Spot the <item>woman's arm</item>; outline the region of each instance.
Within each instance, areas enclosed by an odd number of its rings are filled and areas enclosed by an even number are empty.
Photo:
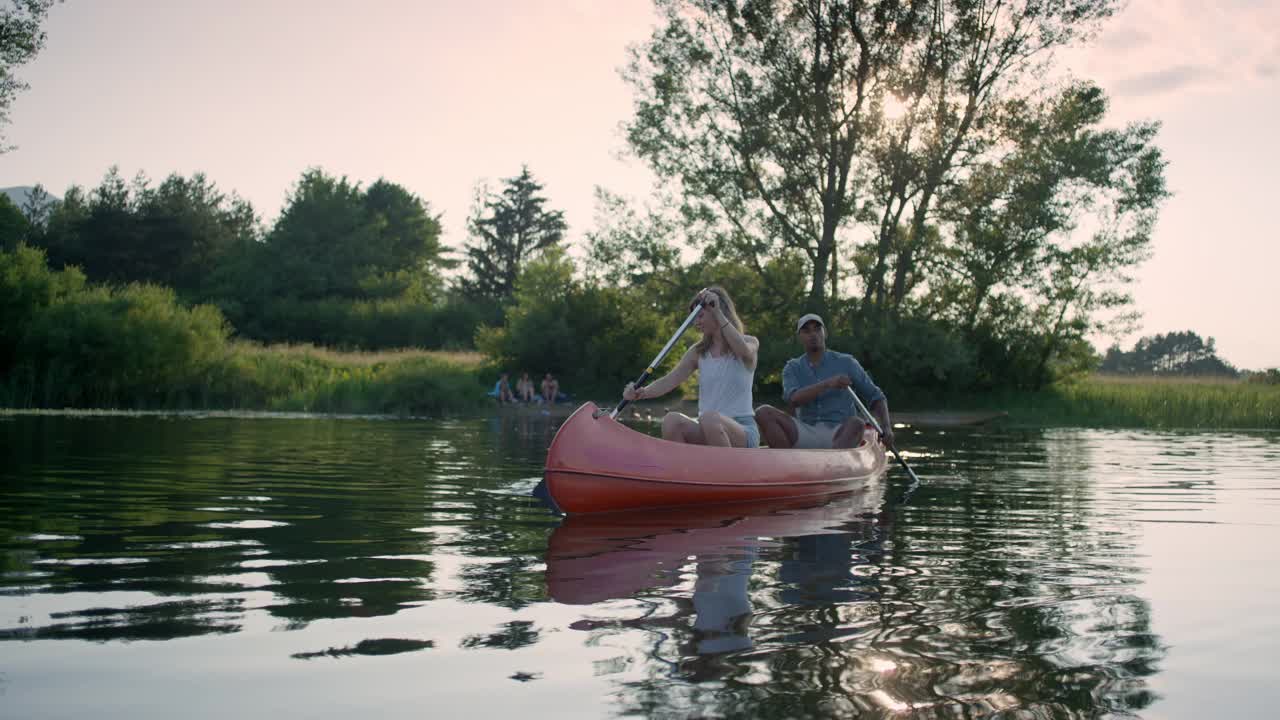
[[[628,383],[624,389],[623,398],[631,402],[638,399],[651,399],[663,396],[685,381],[697,367],[698,361],[695,347],[690,347],[685,353],[675,368],[664,376],[641,388],[635,388],[633,383]]]
[[[710,308],[714,318],[719,323],[721,334],[732,353],[741,360],[748,369],[755,369],[757,361],[759,343],[757,338],[745,335],[732,324],[717,305]]]
[[[726,341],[734,355],[738,357],[747,368],[754,371],[756,367],[758,355],[759,341],[756,337],[742,334],[732,325],[725,325],[722,331]]]

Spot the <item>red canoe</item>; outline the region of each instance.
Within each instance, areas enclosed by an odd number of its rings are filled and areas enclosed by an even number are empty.
[[[859,448],[844,450],[786,450],[709,447],[670,442],[631,429],[602,414],[594,418],[597,407],[589,401],[573,413],[559,429],[548,451],[545,472],[547,490],[560,509],[567,513],[588,513],[712,503],[739,502],[822,495],[862,490],[877,482],[887,466],[886,454],[873,429],[868,429]]]

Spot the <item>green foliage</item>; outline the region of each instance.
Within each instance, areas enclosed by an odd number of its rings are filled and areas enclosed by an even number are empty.
[[[328,375],[270,403],[271,409],[329,413],[427,415],[478,407],[488,402],[486,388],[474,371],[449,363],[421,358],[393,364],[381,364],[368,367],[328,367]]]
[[[1102,427],[1280,429],[1280,387],[1221,379],[1190,378],[1136,379],[1091,378],[1082,381],[1056,384],[1035,393],[1005,391],[963,399],[965,408],[990,407],[1008,411],[1010,420],[1018,424]]]
[[[238,244],[218,270],[211,299],[225,312],[242,336],[266,342],[312,342],[345,347],[450,347],[469,344],[476,321],[487,316],[481,308],[460,308],[472,321],[468,327],[458,328],[458,304],[440,305],[444,291],[441,271],[454,265],[440,241],[440,223],[422,200],[398,185],[380,179],[364,191],[359,185],[312,168],[303,174],[279,220],[262,241]]]
[[[494,322],[497,314],[488,306],[452,297],[439,305],[402,296],[376,300],[356,300],[344,298],[326,298],[307,300],[286,297],[267,301],[263,307],[250,312],[236,302],[227,307],[228,316],[244,336],[265,342],[307,342],[331,347],[368,349],[413,347],[439,349],[471,348],[476,327],[484,322]]]
[[[1040,80],[1057,50],[1086,37],[1117,9],[1116,0],[1053,3],[1019,0],[992,9],[962,0],[932,0],[916,3],[722,3],[705,0],[662,0],[662,23],[634,57],[627,76],[637,91],[634,116],[627,129],[629,144],[679,196],[679,218],[619,216],[616,198],[601,198],[615,214],[592,239],[594,259],[620,265],[612,277],[640,286],[670,271],[672,236],[704,250],[704,261],[733,260],[765,277],[769,263],[790,254],[803,265],[808,296],[787,311],[851,312],[857,337],[872,337],[886,349],[886,371],[936,390],[972,383],[1038,387],[1086,369],[1094,360],[1083,339],[1131,317],[1122,311],[1132,300],[1123,290],[1132,269],[1146,258],[1158,207],[1167,195],[1155,122],[1108,128],[1106,94],[1088,81],[1048,87]],[[852,280],[864,291],[856,308],[837,296]],[[854,248],[859,227],[875,227],[873,240]],[[775,290],[766,300],[793,295]]]
[[[154,189],[141,177],[127,184],[114,167],[91,193],[71,187],[62,202],[31,209],[37,219],[32,241],[46,248],[54,265],[82,267],[90,280],[124,283],[141,281],[168,285],[187,301],[215,303],[244,335],[263,340],[315,341],[362,347],[386,347],[388,343],[442,346],[469,342],[474,325],[462,330],[435,308],[444,292],[440,270],[454,265],[439,240],[440,225],[421,200],[398,185],[380,179],[367,189],[313,169],[304,173],[280,219],[262,239],[252,207],[237,197],[224,195],[200,173],[188,179],[173,174]]]
[[[21,247],[18,252],[0,254],[0,286],[6,330],[3,339],[7,374],[5,395],[19,404],[87,406],[126,403],[142,406],[160,405],[175,394],[188,392],[204,384],[210,371],[224,353],[229,329],[218,310],[203,305],[188,309],[179,304],[172,289],[136,284],[117,289],[87,284],[78,270],[49,271],[41,252]]]
[[[504,327],[482,327],[477,333],[476,346],[502,367],[512,371],[525,370],[536,376],[549,371],[561,378],[565,389],[613,383],[619,385],[643,371],[643,364],[655,355],[676,325],[664,323],[662,315],[642,299],[639,293],[582,283],[573,278],[574,264],[559,247],[550,247],[526,265],[517,282],[514,303],[508,310]]]
[[[513,296],[517,277],[526,261],[540,250],[557,245],[562,239],[567,228],[561,211],[544,210],[546,199],[541,195],[542,185],[536,182],[526,165],[519,176],[503,180],[504,188],[500,194],[481,192],[469,223],[472,240],[466,247],[469,276],[463,279],[461,286],[466,295],[494,302],[505,302]]]
[[[30,229],[30,223],[20,209],[5,195],[0,195],[0,250],[12,251],[27,239]]]
[[[50,307],[84,291],[85,285],[84,275],[74,268],[59,273],[49,270],[43,251],[20,245],[14,252],[0,251],[0,373],[10,373],[18,360],[20,346],[25,338],[30,323]]]
[[[841,234],[854,220],[864,174],[858,168],[860,153],[879,125],[869,95],[883,74],[902,61],[908,40],[919,32],[925,18],[914,5],[887,1],[855,4],[788,2],[739,4],[694,0],[664,0],[658,3],[663,20],[646,46],[636,50],[626,76],[636,90],[635,116],[627,128],[629,145],[662,179],[679,184],[685,216],[734,229],[719,238],[739,251],[763,259],[785,250],[803,254],[809,261],[808,303],[821,305]]]
[[[20,246],[16,252],[0,252],[0,404],[23,407],[222,407],[330,412],[421,414],[476,407],[485,400],[484,389],[474,366],[414,355],[366,364],[354,363],[310,353],[266,350],[251,345],[227,343],[230,329],[220,313],[210,306],[183,307],[171,289],[136,283],[119,288],[88,283],[77,269],[51,271],[41,250]]]
[[[200,172],[188,179],[174,174],[154,188],[141,175],[130,184],[125,182],[115,167],[110,169],[99,186],[86,195],[77,187],[70,188],[61,202],[41,201],[33,195],[31,243],[46,249],[54,266],[79,266],[92,281],[117,283],[146,282],[169,286],[189,301],[203,297],[212,291],[210,280],[218,266],[232,249],[257,238],[257,217],[248,203],[234,195],[225,195]]]
[[[1247,381],[1251,383],[1270,385],[1280,385],[1280,368],[1270,368],[1262,371],[1247,373]]]
[[[977,383],[978,359],[974,348],[958,333],[941,324],[920,319],[900,318],[858,334],[847,335],[842,332],[842,324],[832,324],[829,328],[828,347],[856,355],[876,382],[890,397],[913,404],[973,387]]]
[[[307,300],[332,297],[366,299],[375,291],[382,295],[395,294],[395,284],[386,282],[399,272],[412,271],[429,274],[446,264],[439,239],[440,225],[420,199],[399,186],[381,179],[365,190],[343,178],[335,178],[316,168],[305,172],[292,193],[277,223],[264,239],[267,251],[260,259],[276,296]],[[413,282],[413,274],[403,277]]]

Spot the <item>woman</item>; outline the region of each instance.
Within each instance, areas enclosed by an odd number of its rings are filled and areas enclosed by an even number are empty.
[[[622,395],[629,401],[661,397],[685,381],[695,369],[699,371],[699,417],[695,420],[680,413],[670,412],[663,418],[663,438],[670,441],[718,446],[759,447],[759,431],[753,416],[752,388],[759,344],[757,338],[744,334],[742,323],[727,292],[719,286],[713,286],[697,294],[690,308],[701,302],[704,306],[694,322],[704,337],[687,351],[671,372],[646,386],[638,388],[629,382]]]
[[[516,390],[516,397],[522,402],[532,402],[535,397],[534,386],[529,376],[528,372],[522,372],[521,376],[517,383]]]

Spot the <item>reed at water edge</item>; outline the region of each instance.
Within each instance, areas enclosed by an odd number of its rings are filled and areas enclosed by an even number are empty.
[[[1184,429],[1280,429],[1280,385],[1226,378],[1125,376],[1094,375],[1074,382],[1059,384],[1038,392],[999,392],[963,403],[972,408],[1000,409],[1009,412],[1009,421],[1020,425]]]
[[[38,376],[20,369],[0,383],[0,407],[21,409],[56,408],[142,410],[256,410],[345,414],[428,415],[473,410],[493,403],[484,393],[491,387],[490,372],[479,353],[409,349],[377,352],[347,352],[307,345],[262,345],[246,342],[230,342],[217,354],[189,372],[174,372],[169,378],[127,383],[81,382],[64,367],[53,363]]]

